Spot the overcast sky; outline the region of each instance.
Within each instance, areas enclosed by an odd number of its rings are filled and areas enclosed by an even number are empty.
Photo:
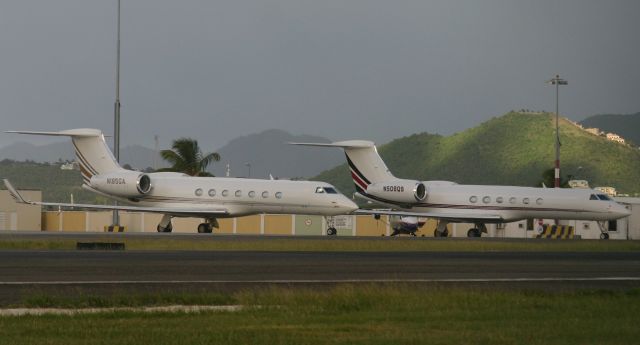
[[[634,113],[640,111],[640,0],[506,0],[502,1],[354,0],[122,0],[122,51],[121,60],[122,146],[137,144],[153,147],[153,135],[159,135],[162,149],[178,136],[194,137],[209,151],[220,147],[233,138],[277,127],[295,134],[321,135],[334,140],[357,138],[382,142],[421,131],[450,135],[513,109],[555,110],[555,88],[544,83],[558,72],[570,82],[560,93],[560,112],[575,120],[599,113]],[[0,9],[0,129],[56,130],[79,127],[96,127],[112,135],[115,92],[116,26],[117,0],[1,0]],[[0,144],[36,139],[1,133]]]

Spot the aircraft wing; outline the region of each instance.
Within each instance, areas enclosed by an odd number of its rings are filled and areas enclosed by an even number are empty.
[[[381,210],[379,209],[359,209],[353,212],[355,214],[378,215],[403,216],[410,216],[432,218],[447,220],[454,222],[469,222],[471,223],[476,221],[489,222],[500,222],[504,219],[501,216],[488,214],[484,215],[459,213],[458,214],[452,213],[428,212],[416,212],[400,211],[388,209]]]
[[[38,202],[25,199],[13,186],[7,179],[3,179],[4,184],[12,197],[17,203],[46,206],[52,206],[60,208],[64,208],[100,210],[118,210],[140,212],[148,212],[197,217],[205,215],[209,215],[213,216],[218,215],[228,215],[229,211],[223,208],[213,209],[176,208],[160,207],[130,206],[126,205],[106,205],[86,204],[64,203]]]

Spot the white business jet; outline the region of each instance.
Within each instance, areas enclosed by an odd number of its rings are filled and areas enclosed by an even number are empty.
[[[37,205],[71,208],[100,209],[152,212],[165,214],[157,228],[158,232],[172,232],[171,217],[196,217],[206,219],[206,223],[199,224],[197,230],[201,233],[210,233],[214,227],[218,227],[217,218],[225,218],[264,213],[281,214],[302,214],[331,216],[350,213],[358,208],[355,203],[340,193],[331,185],[323,182],[207,177],[192,177],[185,174],[169,172],[153,173],[145,173],[123,169],[115,159],[107,145],[101,131],[96,129],[73,129],[56,132],[10,131],[12,133],[71,137],[83,180],[83,188],[118,201],[126,205],[104,205],[37,202],[26,200],[21,196],[8,180],[4,180],[6,187],[17,202]],[[335,233],[335,229],[331,226],[327,233]]]
[[[425,217],[440,219],[434,236],[448,236],[446,225],[453,222],[466,223],[474,223],[475,227],[468,230],[468,237],[478,237],[487,230],[485,224],[511,222],[529,218],[547,219],[592,220],[597,221],[612,220],[628,216],[630,212],[603,193],[588,189],[559,189],[490,185],[462,185],[448,181],[420,181],[409,179],[400,179],[393,176],[379,155],[373,141],[350,140],[328,144],[316,143],[290,143],[296,145],[330,147],[336,147],[344,149],[357,196],[373,202],[385,205],[392,209],[386,210],[358,210],[354,213],[381,215],[379,214],[402,216]]]

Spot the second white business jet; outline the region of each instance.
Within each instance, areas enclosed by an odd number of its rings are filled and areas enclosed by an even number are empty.
[[[487,230],[485,224],[511,222],[529,218],[548,219],[590,220],[597,221],[612,220],[628,216],[630,212],[603,193],[588,189],[560,189],[489,185],[463,185],[448,181],[421,181],[397,178],[393,176],[379,155],[373,141],[350,140],[328,144],[314,143],[290,143],[296,145],[331,147],[336,147],[344,149],[351,176],[355,185],[356,196],[391,207],[391,210],[358,210],[357,213],[436,218],[440,221],[434,233],[437,236],[447,236],[447,223],[455,222],[476,224],[466,233],[470,237],[478,237]]]
[[[193,177],[180,173],[163,172],[159,173],[145,173],[123,169],[115,159],[108,147],[101,131],[96,129],[72,129],[56,132],[10,131],[12,133],[71,137],[83,180],[83,188],[118,201],[126,205],[104,205],[37,202],[26,200],[21,196],[8,180],[4,180],[5,185],[17,202],[37,205],[94,209],[110,209],[162,213],[163,217],[157,228],[158,232],[171,232],[173,228],[171,222],[172,217],[196,217],[206,219],[206,223],[202,223],[197,227],[198,232],[212,232],[212,227],[218,227],[217,218],[225,218],[264,213],[281,214],[302,214],[331,216],[350,213],[358,208],[355,203],[340,193],[331,185],[323,182],[209,177]],[[335,229],[331,226],[327,233],[335,233]]]

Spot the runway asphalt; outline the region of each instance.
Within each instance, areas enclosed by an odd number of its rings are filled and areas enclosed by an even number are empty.
[[[0,250],[0,304],[9,304],[29,293],[90,293],[95,294],[152,291],[232,291],[248,288],[261,288],[275,285],[321,287],[345,283],[391,283],[414,284],[418,286],[453,286],[466,288],[511,289],[517,288],[555,290],[592,289],[619,289],[640,288],[640,253],[636,252],[545,252],[541,253],[513,252],[270,252],[244,251],[56,251]]]

